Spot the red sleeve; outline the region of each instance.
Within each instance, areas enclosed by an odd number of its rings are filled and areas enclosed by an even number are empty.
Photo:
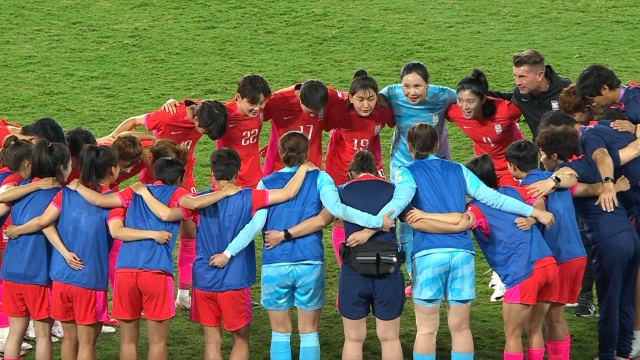
[[[173,115],[161,109],[154,111],[145,115],[145,128],[148,130],[159,130],[162,126],[170,121]],[[182,102],[176,106],[185,106]]]
[[[519,107],[517,107],[514,103],[510,102],[507,103],[508,111],[508,115],[511,122],[516,123],[520,120],[522,113]]]
[[[180,200],[185,196],[192,196],[193,194],[184,187],[178,187],[171,197],[169,201],[169,208],[180,208],[184,216],[184,220],[192,219],[195,214],[193,210],[186,209],[179,206]]]
[[[251,193],[252,201],[252,217],[253,215],[258,210],[267,207],[269,204],[268,199],[268,190],[256,189],[252,189],[252,195]]]
[[[9,185],[16,185],[20,182],[24,180],[22,176],[18,174],[12,173],[14,174],[11,174],[4,179],[0,185],[0,186]]]
[[[127,209],[130,205],[134,193],[132,187],[128,187],[116,193],[120,199],[123,207]]]
[[[107,219],[107,223],[108,223],[113,220],[120,220],[125,221],[126,211],[128,211],[124,208],[115,208],[111,210],[110,211]]]
[[[537,198],[533,197],[532,195],[528,193],[527,188],[522,186],[515,186],[514,188],[520,195],[523,199],[526,204],[531,205],[537,201]],[[546,202],[546,198],[542,198],[544,199],[542,200]]]
[[[347,106],[347,102],[339,102],[334,104],[327,107],[327,111],[325,117],[324,127],[324,131],[330,131],[343,125],[345,121],[349,116],[349,111],[346,106]]]
[[[395,127],[395,120],[393,112],[390,107],[386,109],[382,109],[380,110],[382,114],[382,118],[386,125],[391,128]]]
[[[570,188],[569,189],[571,196],[574,197],[578,186],[579,186],[579,183],[576,182],[576,184]]]
[[[472,214],[474,217],[474,224],[472,230],[477,228],[488,237],[490,233],[489,225],[484,215],[481,211],[476,205],[472,204],[467,204],[467,212]]]
[[[56,207],[59,211],[61,210],[62,198],[62,190],[60,190],[54,197],[49,204]]]

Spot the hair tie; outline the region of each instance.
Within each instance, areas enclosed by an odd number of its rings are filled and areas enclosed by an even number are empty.
[[[52,145],[51,141],[50,143],[49,141],[47,146],[50,148]]]

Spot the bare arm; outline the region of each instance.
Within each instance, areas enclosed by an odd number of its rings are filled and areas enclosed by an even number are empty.
[[[607,178],[612,178],[614,174],[614,165],[612,159],[605,148],[599,148],[592,153],[592,158],[595,162],[602,179]],[[604,211],[613,211],[613,208],[618,205],[618,201],[613,182],[602,183],[603,187],[602,190],[596,203],[596,205],[601,205]]]
[[[78,270],[83,268],[83,264],[79,258],[76,254],[71,252],[66,248],[59,235],[55,226],[56,225],[50,225],[42,230],[44,234],[52,245],[65,259],[68,265],[74,269]]]
[[[269,190],[268,195],[269,196],[268,203],[270,205],[280,204],[289,200],[296,196],[302,185],[307,171],[316,169],[315,165],[309,163],[305,163],[299,167],[294,176],[287,184],[283,189],[279,189]]]
[[[174,222],[179,221],[184,219],[184,214],[180,208],[170,208],[158,200],[153,196],[145,185],[141,183],[137,183],[132,187],[135,193],[142,197],[145,202],[154,215],[163,221],[168,222]]]
[[[300,223],[288,229],[293,239],[305,236],[321,230],[332,222],[333,222],[334,218],[325,208],[319,214]],[[269,230],[265,232],[265,243],[268,250],[276,246],[283,241],[285,241],[283,231]]]
[[[216,203],[221,200],[225,198],[233,195],[240,191],[243,188],[230,184],[219,191],[212,192],[207,194],[196,196],[185,196],[180,199],[179,204],[182,207],[189,210],[202,209]]]
[[[574,192],[574,197],[595,197],[599,196],[603,188],[602,183],[590,184],[578,183],[578,184]],[[622,176],[616,181],[614,187],[617,192],[624,192],[630,189],[630,185],[629,181],[626,177]]]
[[[428,220],[422,219],[408,224],[412,229],[424,232],[435,233],[456,233],[468,230],[472,227],[473,223],[472,219],[468,214],[464,214],[458,223],[454,224],[444,222],[436,220]]]
[[[28,184],[18,186],[8,187],[0,195],[0,203],[4,203],[14,201],[26,196],[35,191],[43,189],[49,189],[55,187],[60,187],[60,185],[55,178],[47,178],[39,181],[32,182]]]
[[[155,140],[159,138],[152,134],[144,132],[132,131],[124,131],[117,135],[117,137],[131,135],[135,137],[140,141],[147,140],[155,141]]]
[[[103,208],[114,208],[123,206],[122,200],[117,193],[101,194],[91,189],[86,187],[76,180],[73,180],[68,186],[69,188],[78,192],[86,201],[95,206]]]
[[[142,114],[144,115],[135,116],[128,119],[122,122],[110,135],[111,137],[115,138],[121,133],[126,131],[130,131],[137,127],[145,125],[145,120],[146,114]]]
[[[10,225],[5,231],[6,235],[10,238],[16,238],[21,235],[33,233],[40,231],[52,224],[59,219],[60,211],[56,206],[50,205],[45,209],[45,212],[41,215],[33,218],[26,223],[18,226],[14,225]]]
[[[165,243],[171,240],[172,234],[165,231],[158,231],[144,230],[129,228],[124,226],[124,222],[120,219],[113,219],[108,223],[109,230],[112,237],[122,241],[137,241],[141,240],[152,239],[161,244]]]

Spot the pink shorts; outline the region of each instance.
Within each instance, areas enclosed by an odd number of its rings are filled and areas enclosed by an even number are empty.
[[[535,262],[532,274],[525,280],[507,290],[504,295],[503,302],[515,304],[534,305],[540,302],[550,302],[555,301],[558,297],[558,270],[554,257],[546,257]]]
[[[567,261],[566,261],[558,265],[558,286],[559,290],[557,299],[553,301],[561,304],[576,303],[577,301],[581,286],[587,259],[586,257],[581,257]]]

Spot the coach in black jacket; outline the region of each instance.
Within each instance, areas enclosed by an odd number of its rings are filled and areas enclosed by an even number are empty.
[[[513,93],[489,92],[488,95],[494,97],[512,101],[520,108],[526,120],[535,140],[542,115],[546,112],[553,110],[559,110],[558,103],[558,98],[563,89],[571,83],[570,79],[559,76],[550,65],[545,65],[545,58],[538,50],[528,50],[520,53],[516,53],[513,57],[513,72],[516,84]]]

